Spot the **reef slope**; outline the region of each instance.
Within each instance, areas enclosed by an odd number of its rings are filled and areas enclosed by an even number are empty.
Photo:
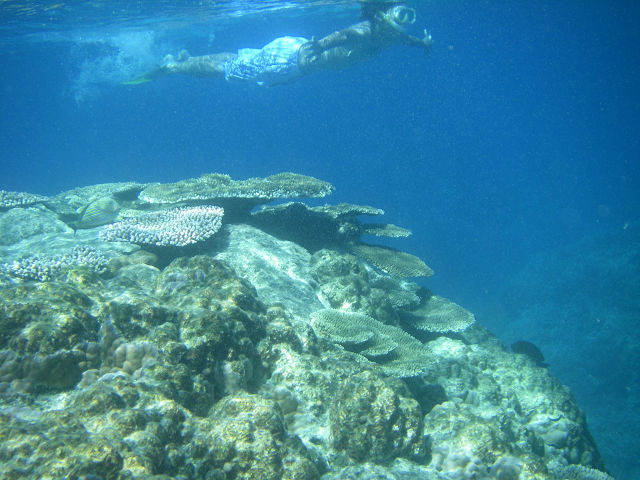
[[[320,218],[338,233],[350,231],[346,241],[309,249],[286,239],[286,229],[279,228],[278,237],[251,225],[250,216],[237,214],[209,239],[187,248],[104,241],[102,226],[74,232],[52,202],[9,207],[0,213],[0,221],[12,226],[0,236],[0,434],[0,478],[165,479],[373,479],[609,479],[584,417],[568,389],[527,357],[511,353],[466,310],[402,277],[392,276],[355,255],[360,225],[356,218],[337,215]],[[118,199],[129,218],[149,208],[127,190],[128,197]],[[418,261],[403,255],[403,263]]]

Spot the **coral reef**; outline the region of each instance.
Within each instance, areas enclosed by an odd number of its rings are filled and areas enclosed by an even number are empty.
[[[326,225],[334,240],[313,250],[256,228],[260,221],[220,225],[222,210],[206,204],[161,211],[136,199],[140,184],[114,185],[58,195],[78,207],[112,194],[128,219],[119,224],[70,232],[46,205],[0,213],[20,223],[34,220],[62,228],[28,229],[0,248],[5,264],[0,283],[0,478],[155,479],[356,479],[513,480],[608,479],[583,415],[567,389],[526,357],[509,352],[463,308],[399,276],[398,272],[428,272],[419,262],[392,250],[386,263],[401,264],[392,275],[348,252],[368,230],[355,216],[382,213],[376,209],[354,206],[282,207],[272,220],[295,210]],[[325,192],[330,187],[289,174],[238,185],[223,175],[172,185],[164,199],[178,198],[193,186],[201,204],[216,183],[247,196],[249,203],[282,196]],[[161,258],[127,242],[181,244],[220,229],[209,241],[199,243],[198,255]],[[368,231],[403,236],[403,230],[374,224]],[[214,223],[198,224],[201,213],[215,217]],[[284,222],[280,226],[283,238],[295,238]],[[162,196],[164,186],[147,187]],[[21,281],[14,275],[35,270]]]
[[[123,241],[145,245],[181,247],[205,241],[215,234],[220,228],[224,212],[222,208],[210,206],[197,206],[195,207],[185,207],[140,214],[134,217],[128,217],[118,222],[107,225],[101,233],[101,238],[106,241]]]
[[[406,308],[410,311],[401,311],[401,317],[404,322],[417,330],[435,333],[458,332],[462,331],[475,322],[475,317],[472,313],[449,300],[440,296],[431,294],[416,308]]]
[[[212,466],[217,467],[225,475],[220,478],[277,480],[314,479],[319,478],[319,472],[311,457],[298,438],[287,433],[284,417],[276,403],[261,396],[246,394],[227,396],[214,406],[200,428],[195,433],[191,441],[194,452],[207,452],[204,456],[195,455],[195,470],[210,471]],[[213,421],[206,422],[207,418]],[[195,478],[203,478],[199,475]]]
[[[72,269],[79,267],[85,267],[98,274],[102,273],[106,270],[107,262],[106,258],[99,252],[89,247],[83,246],[76,246],[61,254],[55,255],[49,255],[43,254],[27,257],[0,265],[0,271],[12,276],[28,280],[46,281],[58,277]]]
[[[381,237],[396,238],[401,238],[410,236],[412,234],[411,231],[405,228],[390,224],[369,223],[363,225],[363,233],[369,235]]]
[[[139,195],[139,199],[144,202],[155,205],[170,204],[214,204],[223,207],[230,222],[234,223],[244,221],[248,218],[252,208],[275,199],[317,197],[322,197],[331,193],[334,189],[331,184],[311,177],[292,173],[286,172],[262,178],[251,178],[244,180],[234,180],[227,175],[216,173],[203,175],[198,178],[184,180],[170,184],[155,184],[147,186]]]
[[[31,205],[38,203],[42,203],[47,201],[48,197],[40,195],[23,192],[16,192],[0,190],[0,210]]]
[[[227,175],[214,173],[203,175],[196,179],[183,180],[172,184],[156,184],[148,186],[140,193],[139,198],[144,202],[170,204],[191,201],[213,201],[225,198],[236,198],[259,199],[260,203],[279,198],[285,198],[322,197],[332,192],[333,188],[329,183],[306,176],[292,173],[285,172],[264,178],[252,178],[245,180],[233,180]]]
[[[369,360],[376,362],[389,374],[401,378],[408,378],[426,374],[432,361],[429,351],[423,347],[422,343],[398,327],[384,324],[364,314],[331,309],[326,309],[313,313],[311,324],[317,334]]]
[[[613,480],[613,477],[601,471],[580,465],[563,465],[553,464],[550,468],[550,472],[558,478],[561,478],[565,480]]]
[[[352,252],[380,270],[395,276],[402,277],[429,277],[433,274],[433,270],[426,265],[422,260],[415,256],[408,253],[396,250],[389,247],[378,246],[362,244],[356,244],[351,247]]]
[[[264,206],[251,214],[250,223],[267,232],[280,238],[293,241],[313,252],[323,248],[346,246],[359,241],[360,237],[364,234],[394,238],[407,236],[412,233],[408,230],[391,224],[371,223],[362,223],[358,220],[357,216],[377,216],[385,214],[383,210],[373,207],[343,203],[335,205],[328,205],[311,207],[299,202],[292,202],[273,206]]]

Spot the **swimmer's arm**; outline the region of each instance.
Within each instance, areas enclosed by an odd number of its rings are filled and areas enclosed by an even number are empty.
[[[346,29],[334,32],[318,40],[314,37],[301,48],[301,52],[303,52],[308,64],[316,62],[321,56],[326,55],[330,51],[338,52],[343,50],[348,51],[348,46],[355,43],[354,39],[363,34],[353,29],[355,25]]]
[[[318,46],[323,50],[326,50],[331,48],[343,46],[348,43],[361,39],[371,34],[371,29],[370,22],[365,21],[351,26],[342,30],[337,31],[330,34],[317,41]]]

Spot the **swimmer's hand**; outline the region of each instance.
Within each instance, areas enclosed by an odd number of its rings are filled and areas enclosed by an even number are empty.
[[[426,28],[424,30],[424,36],[422,40],[422,45],[423,43],[425,54],[429,54],[430,51],[433,44],[433,40],[431,36],[428,32]]]
[[[322,48],[319,42],[314,35],[311,40],[306,43],[305,46],[306,47],[305,51],[307,58],[308,63],[313,63],[317,61],[322,51]]]

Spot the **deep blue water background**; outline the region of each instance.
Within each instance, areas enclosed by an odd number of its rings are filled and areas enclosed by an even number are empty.
[[[609,469],[619,478],[640,478],[639,447],[629,439],[640,438],[639,429],[620,429],[640,406],[637,367],[640,288],[634,280],[640,272],[640,87],[640,3],[629,1],[437,1],[408,3],[418,8],[420,21],[428,26],[436,42],[430,56],[409,47],[394,47],[374,60],[346,71],[319,74],[289,85],[270,88],[175,76],[136,86],[118,85],[162,60],[163,55],[187,48],[193,55],[261,46],[279,35],[321,36],[358,20],[356,6],[299,9],[223,18],[184,15],[163,21],[83,18],[74,25],[74,10],[68,6],[42,13],[51,23],[38,29],[37,23],[0,6],[2,62],[0,73],[0,189],[52,194],[81,185],[129,180],[170,182],[208,172],[225,172],[238,179],[290,170],[331,181],[338,190],[328,201],[371,204],[386,210],[385,220],[410,228],[414,236],[390,243],[422,257],[437,273],[424,284],[474,311],[481,321],[507,342],[521,335],[540,344],[561,380],[572,387],[590,422]],[[584,306],[583,292],[593,285],[593,272],[575,267],[588,257],[600,268],[596,278],[609,280],[590,297],[617,298],[613,293],[629,301],[613,311],[603,299],[592,323],[587,311],[570,316],[571,306]],[[618,345],[608,335],[625,336],[624,352],[597,371],[576,371],[576,351],[591,358]],[[550,284],[557,285],[555,298],[545,302]],[[606,407],[615,400],[621,402],[616,413]],[[562,316],[562,328],[549,329]],[[623,245],[610,251],[607,244]]]

